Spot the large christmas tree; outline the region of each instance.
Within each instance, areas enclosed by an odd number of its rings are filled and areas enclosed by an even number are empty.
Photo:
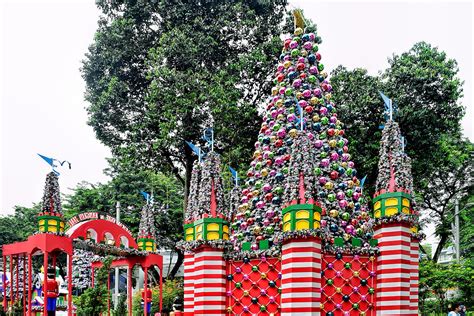
[[[326,250],[334,250],[335,246],[345,249],[353,248],[352,239],[356,238],[362,241],[362,245],[356,244],[359,249],[371,249],[367,241],[372,237],[370,218],[355,167],[348,149],[348,141],[345,137],[344,125],[337,117],[337,107],[332,100],[331,93],[332,89],[322,63],[318,45],[319,39],[315,33],[304,31],[302,27],[297,27],[293,35],[285,40],[273,80],[274,86],[268,99],[252,161],[248,170],[245,187],[242,191],[240,204],[232,226],[233,232],[231,239],[234,245],[234,250],[241,251],[243,244],[251,243],[251,254],[257,254],[264,251],[259,248],[259,241],[268,239],[273,246],[265,253],[278,256],[279,250],[278,243],[286,237],[282,232],[281,216],[282,208],[291,203],[301,203],[301,199],[320,204],[323,209],[321,224],[321,229],[317,232],[323,239]],[[316,234],[309,230],[300,234]],[[300,194],[303,186],[304,196]]]

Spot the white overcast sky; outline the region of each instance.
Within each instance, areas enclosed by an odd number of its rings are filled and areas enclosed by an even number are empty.
[[[105,159],[109,154],[109,150],[96,140],[92,128],[87,125],[86,103],[83,97],[84,85],[79,68],[96,29],[99,12],[93,0],[5,0],[0,2],[0,79],[1,153],[0,214],[12,213],[14,205],[28,206],[41,200],[45,177],[50,167],[35,155],[40,153],[72,162],[72,170],[64,170],[60,178],[61,191],[65,194],[80,181],[101,182],[108,180],[101,171],[107,166]],[[467,108],[467,114],[463,122],[464,134],[474,141],[474,110],[472,106],[472,2],[420,1],[401,2],[369,1],[318,1],[290,0],[291,6],[303,8],[306,16],[317,23],[319,33],[324,40],[320,48],[326,69],[330,71],[340,64],[349,68],[364,67],[373,75],[389,66],[386,57],[406,51],[417,41],[426,41],[436,46],[458,61],[460,70],[459,77],[465,81],[463,103]]]

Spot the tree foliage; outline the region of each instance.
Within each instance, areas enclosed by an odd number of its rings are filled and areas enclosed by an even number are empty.
[[[466,260],[460,265],[455,264],[451,265],[441,265],[429,260],[423,260],[420,262],[419,287],[419,292],[420,308],[424,313],[433,312],[443,312],[447,310],[447,291],[458,288],[460,292],[456,300],[471,305],[474,301],[474,262],[471,260]],[[428,304],[432,299],[436,300],[437,304],[431,305]],[[430,310],[431,307],[435,310]]]
[[[447,57],[446,53],[424,42],[416,43],[409,51],[389,58],[389,67],[378,75],[369,75],[365,69],[349,70],[340,66],[333,71],[331,80],[334,90],[334,100],[338,106],[341,120],[346,123],[346,134],[351,144],[350,149],[360,173],[368,176],[365,187],[366,192],[372,195],[376,178],[380,135],[379,126],[384,124],[383,103],[377,91],[382,91],[391,98],[398,107],[396,119],[407,142],[406,151],[412,159],[412,172],[414,180],[414,187],[422,214],[436,225],[436,233],[440,238],[440,242],[434,254],[435,262],[452,232],[451,225],[453,218],[454,197],[463,198],[472,190],[472,160],[470,156],[474,146],[469,141],[462,139],[460,122],[464,114],[464,108],[460,102],[462,95],[462,83],[458,76],[458,67],[456,61]]]
[[[107,310],[107,300],[110,300],[110,294],[107,288],[107,281],[109,277],[110,268],[113,258],[108,256],[103,262],[103,266],[96,270],[97,272],[94,283],[94,287],[91,287],[85,290],[83,294],[79,298],[77,305],[77,312],[78,316],[96,316],[100,315]]]
[[[86,98],[89,103],[89,124],[93,126],[99,140],[111,148],[114,155],[122,161],[132,161],[136,164],[165,172],[172,172],[183,185],[188,184],[194,157],[184,141],[199,141],[203,127],[213,125],[218,141],[216,145],[229,163],[235,165],[251,156],[252,141],[258,130],[257,105],[269,84],[268,79],[278,54],[281,21],[286,11],[286,1],[150,1],[102,1],[97,2],[102,13],[96,35],[83,64],[83,75],[87,85]]]
[[[398,113],[396,119],[407,142],[406,152],[412,158],[414,183],[417,192],[425,189],[439,165],[446,162],[446,156],[439,149],[445,139],[460,140],[461,130],[460,122],[464,114],[464,108],[460,102],[462,94],[462,83],[457,75],[459,70],[455,60],[449,59],[445,53],[425,42],[415,44],[409,51],[392,57],[389,61],[389,67],[378,76],[370,76],[365,69],[348,70],[341,65],[332,72],[331,80],[334,90],[334,101],[338,105],[341,120],[346,123],[346,134],[352,146],[352,154],[362,175],[368,174],[368,190],[372,193],[377,171],[378,151],[380,137],[379,126],[384,124],[383,111],[383,103],[377,91],[382,91],[398,105]]]
[[[440,239],[433,256],[433,261],[437,262],[442,250],[446,244],[453,235],[452,225],[455,217],[455,199],[459,200],[460,210],[464,207],[474,191],[474,166],[471,156],[474,150],[474,145],[466,140],[457,141],[450,138],[443,138],[437,152],[438,155],[444,155],[445,160],[439,163],[425,188],[420,191],[421,202],[420,205],[425,212],[426,218],[425,222],[434,223],[436,227],[435,233]]]
[[[30,208],[19,206],[15,206],[14,214],[4,216],[0,216],[0,245],[12,243],[18,241],[22,241],[26,239],[38,229],[37,216],[41,209],[40,204],[34,204],[32,208]]]

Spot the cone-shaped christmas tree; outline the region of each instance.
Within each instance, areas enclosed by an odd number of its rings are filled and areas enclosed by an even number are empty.
[[[378,168],[378,176],[376,184],[376,191],[374,198],[375,236],[379,243],[379,259],[381,264],[377,264],[377,282],[380,289],[378,295],[378,307],[388,314],[393,315],[409,314],[418,315],[418,239],[411,237],[412,233],[417,233],[417,221],[413,211],[412,187],[411,164],[409,157],[404,153],[404,143],[399,126],[392,118],[391,102],[389,99],[389,119],[386,123],[383,130],[380,148],[380,158]],[[398,279],[392,276],[398,274]]]
[[[411,218],[413,213],[412,209],[413,180],[411,174],[411,161],[404,151],[403,144],[403,140],[398,123],[389,119],[383,129],[380,150],[380,158],[378,166],[378,176],[376,184],[376,191],[374,199],[374,215],[375,219],[394,217],[407,220]]]
[[[43,232],[54,233],[59,234],[64,232],[64,221],[62,211],[62,207],[60,197],[60,192],[57,173],[51,172],[47,174],[43,197],[42,202],[42,208],[40,213],[38,217],[39,228],[39,232],[45,233]]]
[[[221,175],[221,164],[219,156],[215,152],[210,152],[204,161],[195,163],[191,179],[189,196],[185,216],[185,241],[199,240],[203,241],[216,240],[227,240],[229,236],[228,215]]]
[[[246,188],[242,190],[241,204],[232,225],[233,231],[232,239],[236,251],[266,252],[275,255],[279,254],[278,243],[295,234],[302,236],[320,234],[325,244],[326,251],[334,247],[370,249],[368,241],[372,236],[369,214],[348,148],[348,141],[344,136],[344,126],[337,116],[337,108],[332,99],[331,92],[332,88],[327,79],[318,46],[319,39],[313,32],[306,32],[299,26],[292,37],[286,39],[274,77],[272,92],[266,104],[266,108],[251,165],[247,172]],[[290,215],[291,223],[282,220],[282,210],[293,204],[310,204],[311,210],[309,218],[297,225],[296,213]],[[323,210],[319,221],[319,205]],[[270,243],[270,251],[265,249]]]
[[[140,250],[149,251],[156,251],[156,232],[154,218],[155,213],[154,210],[154,204],[152,196],[143,207],[142,209],[140,222],[139,227],[139,233],[137,241]]]
[[[225,263],[223,255],[224,246],[229,238],[229,230],[227,206],[225,199],[221,174],[221,164],[219,156],[211,151],[206,156],[204,160],[195,163],[191,179],[189,196],[185,216],[185,242],[181,244],[186,251],[184,263],[184,309],[185,315],[223,315],[225,306],[225,283],[222,282],[225,276]]]

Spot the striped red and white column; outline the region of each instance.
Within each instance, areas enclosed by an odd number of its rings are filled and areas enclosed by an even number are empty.
[[[419,240],[416,238],[411,238],[411,259],[412,267],[410,275],[410,301],[411,315],[416,316],[418,315],[418,300],[419,278]]]
[[[190,316],[194,315],[194,272],[195,274],[194,267],[194,253],[186,253],[184,260],[184,316]]]
[[[281,311],[283,316],[295,315],[297,314],[301,316],[308,315],[320,315],[321,291],[321,240],[317,236],[312,238],[291,240],[283,245],[282,252],[282,267],[281,271],[282,275]]]
[[[196,250],[194,258],[194,315],[225,315],[226,295],[226,266],[223,254],[223,250],[207,247],[203,247]]]
[[[392,223],[390,224],[383,224],[376,228],[374,237],[378,240],[378,244],[380,252],[377,262],[377,277],[376,300],[376,315],[406,315],[410,314],[410,278],[412,270],[411,249],[411,238],[409,225],[405,223]]]

